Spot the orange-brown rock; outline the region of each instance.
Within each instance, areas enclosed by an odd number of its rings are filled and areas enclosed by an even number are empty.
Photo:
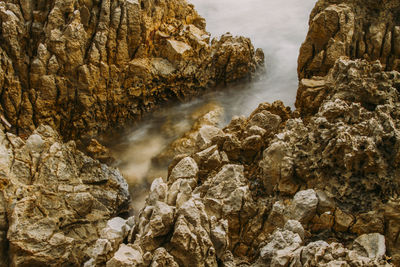
[[[183,99],[200,93],[207,87],[250,77],[263,59],[262,51],[255,51],[249,39],[241,37],[235,38],[228,34],[210,44],[210,36],[205,30],[205,22],[185,0],[145,0],[65,1],[61,0],[36,2],[32,0],[21,1],[8,0],[0,2],[0,34],[2,41],[0,47],[0,92],[2,99],[0,106],[1,122],[21,135],[30,132],[42,122],[59,131],[65,139],[89,138],[107,130],[115,130],[138,118],[158,105],[171,99]]]
[[[311,78],[314,76],[325,76],[339,57],[344,56],[354,59],[380,60],[386,70],[400,70],[400,23],[398,19],[400,12],[400,3],[396,0],[382,1],[366,0],[319,0],[310,15],[309,30],[305,42],[301,45],[300,54],[298,60],[298,71],[299,79],[306,78]]]
[[[296,106],[303,116],[307,114],[315,114],[326,95],[329,88],[329,80],[325,77],[333,66],[336,60],[341,57],[353,59],[365,59],[369,61],[379,60],[385,70],[400,70],[400,23],[398,19],[400,12],[400,3],[395,0],[385,1],[337,0],[319,0],[310,15],[309,30],[306,39],[302,45],[298,59],[298,68],[299,86],[296,99]]]

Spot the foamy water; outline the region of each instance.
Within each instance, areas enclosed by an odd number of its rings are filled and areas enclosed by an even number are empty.
[[[207,30],[215,37],[227,32],[237,35],[242,35],[251,38],[255,48],[262,48],[266,56],[266,70],[257,81],[244,85],[233,85],[222,91],[210,94],[189,103],[177,105],[164,109],[149,116],[125,135],[114,149],[114,155],[119,162],[118,167],[132,186],[132,195],[136,209],[143,205],[143,193],[151,180],[157,176],[165,175],[165,171],[158,173],[151,168],[151,159],[159,153],[175,138],[180,136],[189,129],[193,119],[190,114],[199,107],[211,101],[219,103],[225,110],[225,124],[235,115],[248,115],[262,102],[272,102],[276,100],[282,100],[285,104],[293,107],[297,88],[297,59],[300,46],[305,38],[308,27],[308,17],[316,0],[189,0],[207,21]]]

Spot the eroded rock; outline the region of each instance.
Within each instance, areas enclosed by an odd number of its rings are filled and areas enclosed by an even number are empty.
[[[107,221],[119,214],[127,213],[130,199],[126,182],[117,170],[108,167],[86,156],[77,150],[74,142],[62,143],[57,133],[48,126],[41,126],[25,141],[11,134],[0,131],[0,150],[3,154],[0,169],[2,185],[1,198],[1,222],[0,226],[3,234],[7,231],[7,240],[2,236],[1,249],[5,249],[7,243],[8,250],[2,253],[2,261],[8,256],[9,264],[13,266],[28,265],[48,265],[50,262],[52,266],[65,264],[76,265],[82,264],[84,257],[92,257],[90,248],[102,235],[100,230],[109,225],[110,229],[104,234],[108,237],[113,234],[116,243],[122,242],[123,236],[120,228],[125,226],[125,220],[117,218]],[[112,244],[106,242],[97,244],[98,250],[102,249],[108,253],[112,250]],[[122,223],[115,223],[120,219]]]
[[[250,78],[264,60],[262,51],[254,49],[249,39],[226,34],[210,43],[210,34],[206,32],[204,19],[197,14],[192,5],[183,0],[139,1],[68,1],[58,0],[51,4],[36,5],[30,0],[19,2],[8,0],[0,4],[1,36],[4,40],[0,53],[0,80],[2,100],[0,107],[0,123],[7,128],[27,135],[43,122],[59,131],[65,139],[91,138],[105,132],[114,132],[130,122],[138,120],[142,115],[171,99],[183,100],[199,94],[207,87]]]

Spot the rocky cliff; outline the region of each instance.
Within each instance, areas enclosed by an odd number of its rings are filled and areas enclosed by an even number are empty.
[[[201,148],[194,153],[178,155],[170,168],[168,180],[157,179],[153,182],[145,207],[141,212],[125,243],[108,262],[107,266],[387,266],[390,254],[392,264],[400,264],[399,238],[400,228],[399,196],[400,124],[400,93],[396,86],[400,81],[400,73],[394,71],[386,72],[381,64],[358,60],[339,59],[325,78],[326,89],[316,114],[304,120],[281,103],[263,104],[248,118],[237,117],[222,131],[204,130],[203,134],[198,133],[196,145]]]
[[[263,62],[262,50],[255,51],[249,39],[227,35],[210,43],[210,36],[205,30],[205,22],[185,0],[127,0],[83,1],[73,0],[37,1],[29,0],[23,1],[7,0],[0,2],[0,37],[0,114],[2,124],[20,134],[29,134],[43,122],[58,131],[67,140],[94,136],[106,130],[121,128],[128,122],[132,122],[161,103],[173,99],[182,99],[198,94],[208,87],[250,77],[258,65]]]
[[[326,76],[338,58],[344,56],[353,59],[365,59],[371,61],[379,60],[383,66],[385,70],[395,70],[400,71],[400,3],[394,0],[390,1],[325,0],[318,1],[310,16],[309,29],[305,42],[301,46],[298,62],[298,75],[300,80],[304,78],[308,79],[317,76]],[[323,92],[321,81],[310,84],[302,84],[297,92],[296,107],[305,116],[310,113],[315,113],[320,105]],[[305,88],[314,88],[309,90],[305,93]]]
[[[346,56],[352,59],[366,59],[371,61],[378,60],[383,64],[385,70],[400,70],[400,3],[395,0],[380,0],[376,1],[370,0],[320,0],[317,3],[310,16],[309,29],[306,39],[301,47],[298,62],[298,72],[299,78],[309,78],[313,76],[325,76],[333,66],[337,58],[341,56]]]
[[[128,199],[126,184],[117,171],[85,156],[76,149],[73,141],[63,145],[55,132],[48,127],[41,126],[25,141],[14,135],[0,131],[0,174],[2,191],[0,197],[1,260],[12,266],[145,266],[297,266],[400,266],[400,73],[396,71],[395,34],[398,24],[397,1],[328,1],[320,0],[311,15],[310,30],[299,56],[299,87],[296,105],[299,109],[292,111],[280,102],[262,104],[248,117],[235,117],[225,129],[218,129],[212,124],[196,127],[163,154],[170,155],[178,151],[169,169],[167,180],[157,179],[152,183],[145,205],[137,217],[125,219],[116,216],[124,216]],[[392,36],[390,48],[386,58],[376,58],[375,50],[386,51],[372,33],[381,14],[387,27],[383,36]],[[361,38],[366,48],[353,54],[355,47],[362,47]],[[226,73],[215,75],[227,79],[231,76]],[[230,42],[231,37],[224,37],[220,42]],[[309,62],[320,62],[317,69]],[[300,63],[310,55],[306,64]]]

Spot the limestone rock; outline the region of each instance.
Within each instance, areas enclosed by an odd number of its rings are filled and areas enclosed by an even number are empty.
[[[9,247],[6,253],[10,265],[14,266],[25,265],[46,265],[50,263],[55,266],[64,264],[77,265],[83,264],[84,257],[91,257],[90,246],[96,242],[101,236],[100,231],[108,224],[112,229],[116,220],[122,220],[124,225],[126,220],[118,219],[108,220],[127,211],[130,198],[127,184],[119,172],[88,157],[77,150],[74,142],[62,143],[57,133],[48,126],[41,126],[25,141],[11,134],[5,134],[0,130],[0,150],[2,154],[0,166],[1,179],[2,183],[0,217],[0,225],[2,233],[7,232],[7,239],[2,235],[0,248],[5,249],[5,244]],[[116,233],[122,242],[123,237]],[[3,251],[1,258],[3,262],[4,256]],[[113,234],[107,230],[107,235]]]
[[[261,259],[267,264],[269,263],[273,266],[284,266],[289,264],[291,260],[290,253],[292,253],[301,246],[302,240],[299,235],[290,231],[280,231],[278,230],[272,235],[271,240],[268,244],[261,249],[260,254]]]
[[[326,212],[332,211],[332,213],[335,209],[336,205],[333,199],[327,195],[327,193],[321,190],[316,190],[316,195],[318,199],[318,205],[317,209],[318,213],[322,214]]]
[[[87,151],[88,155],[95,159],[96,159],[103,163],[108,164],[112,164],[115,160],[112,156],[109,150],[109,149],[102,145],[95,139],[91,139],[90,143],[89,144],[86,148],[86,153]]]
[[[308,190],[297,192],[293,199],[293,203],[291,204],[289,217],[295,220],[297,220],[305,224],[315,215],[317,206],[318,204],[318,199],[314,190],[310,189]]]
[[[288,220],[285,225],[284,228],[284,230],[287,230],[298,234],[303,241],[305,236],[305,234],[304,229],[300,222],[295,220]]]
[[[335,212],[335,230],[339,232],[344,232],[348,231],[350,227],[354,222],[354,217],[350,214],[348,214],[344,212],[339,209],[338,208]]]
[[[52,129],[41,127],[25,141],[9,133],[0,132],[0,261],[10,260],[10,265],[44,265],[48,263],[91,266],[221,266],[397,266],[400,262],[399,237],[400,92],[400,74],[396,72],[399,34],[397,23],[398,3],[394,1],[320,0],[312,13],[309,34],[301,49],[299,69],[298,111],[292,112],[280,102],[262,104],[248,117],[236,117],[223,129],[217,129],[212,112],[194,126],[183,153],[172,162],[167,182],[157,178],[152,184],[146,204],[137,217],[126,220],[114,217],[126,211],[128,198],[126,185],[118,172],[78,152],[73,142],[63,144]],[[209,45],[209,36],[204,30],[204,22],[185,1],[149,1],[91,2],[55,1],[54,6],[39,7],[30,3],[16,4],[11,1],[0,3],[0,17],[4,39],[11,51],[0,51],[5,79],[0,79],[3,99],[0,112],[12,124],[31,120],[31,114],[56,125],[55,114],[75,124],[67,136],[80,135],[76,129],[89,126],[88,136],[107,127],[104,114],[105,106],[111,124],[139,115],[163,99],[164,81],[177,81],[167,87],[179,98],[184,98],[194,89],[247,77],[262,60],[262,55],[254,51],[247,39],[226,35]],[[81,108],[71,119],[67,104],[54,109],[54,101],[72,102]],[[27,43],[24,20],[33,21],[31,33],[42,36]],[[92,117],[100,118],[98,128],[92,130]],[[23,56],[28,44],[34,58]],[[140,98],[140,104],[129,106],[129,115],[126,104]],[[36,114],[36,105],[50,107]],[[364,57],[369,60],[350,60],[342,55],[352,58]],[[19,129],[32,129],[24,123]],[[10,90],[9,81],[18,89]],[[75,87],[73,93],[64,89]]]
[[[356,218],[354,224],[351,228],[351,231],[360,235],[368,233],[379,233],[383,234],[384,232],[384,215],[376,211],[369,211],[371,212],[359,214]]]
[[[176,156],[190,154],[196,152],[200,149],[206,148],[211,142],[210,138],[218,137],[221,132],[216,126],[221,123],[224,110],[218,103],[210,102],[200,108],[195,110],[190,116],[194,121],[190,130],[186,132],[183,136],[175,140],[171,143],[160,153],[152,159],[153,165],[164,166],[171,164],[171,160]],[[175,135],[174,129],[171,130],[168,128],[162,130],[166,132],[172,131],[171,135]],[[211,132],[206,130],[211,129]]]
[[[143,259],[141,255],[141,251],[140,251],[134,247],[123,244],[122,244],[118,250],[113,257],[107,262],[106,266],[109,267],[122,267],[137,266],[141,266],[143,263]]]
[[[206,32],[204,19],[198,15],[193,6],[184,0],[138,1],[127,0],[102,2],[90,0],[76,2],[59,0],[51,4],[36,5],[30,0],[19,2],[7,0],[0,4],[1,35],[4,45],[0,52],[0,83],[2,99],[0,107],[0,124],[11,130],[29,135],[40,123],[48,124],[69,140],[81,138],[88,140],[106,131],[111,134],[168,100],[183,100],[199,94],[210,86],[251,78],[256,69],[263,64],[263,52],[254,48],[248,38],[225,35],[209,44],[210,34]]]
[[[189,157],[186,157],[180,161],[172,170],[170,177],[169,175],[169,180],[173,182],[179,179],[184,179],[197,178],[198,171],[198,167],[196,162],[195,162],[193,158]]]
[[[387,70],[400,70],[398,62],[399,60],[398,46],[396,41],[399,35],[398,27],[396,18],[400,9],[399,3],[395,0],[379,3],[375,1],[343,0],[338,1],[332,0],[319,0],[315,6],[310,16],[309,29],[305,42],[301,45],[300,54],[298,60],[298,70],[299,78],[311,78],[314,76],[325,76],[334,65],[336,60],[341,56],[345,56],[352,59],[367,59],[372,61],[378,60],[385,65]]]
[[[170,267],[168,266],[175,267],[179,267],[179,266],[171,255],[167,252],[165,248],[158,248],[160,249],[155,250],[152,262],[150,266],[151,267]]]
[[[353,247],[354,247],[360,251],[360,253],[366,253],[366,256],[370,258],[371,259],[380,259],[385,255],[386,251],[385,238],[383,235],[377,233],[374,233],[370,234],[365,234],[358,237],[354,242]]]

